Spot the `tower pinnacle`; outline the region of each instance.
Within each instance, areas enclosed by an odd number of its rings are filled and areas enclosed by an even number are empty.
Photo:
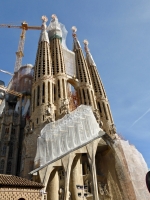
[[[84,47],[86,54],[87,61],[90,65],[95,66],[96,66],[96,65],[92,56],[90,52],[90,48],[89,50],[88,45],[89,44],[88,40],[85,39],[83,42],[84,43]]]
[[[49,40],[47,30],[46,32],[47,27],[46,23],[48,20],[49,19],[45,16],[42,16],[41,19],[42,19],[42,23],[41,28],[42,28],[40,37],[39,42],[44,42],[44,41],[49,43]]]
[[[76,31],[77,33],[77,29],[74,25],[72,28],[72,34],[74,41],[73,50],[77,50],[77,49],[81,48],[80,42],[78,41]]]

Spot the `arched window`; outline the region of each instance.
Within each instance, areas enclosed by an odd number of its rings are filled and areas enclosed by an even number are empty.
[[[2,156],[5,156],[7,148],[7,147],[4,143],[4,146],[2,148]]]
[[[20,198],[17,200],[26,200],[24,198]]]
[[[7,174],[11,174],[11,172],[12,164],[10,160],[7,165],[6,175]]]
[[[0,165],[0,173],[3,174],[4,173],[4,169],[5,161],[3,160],[1,160]]]

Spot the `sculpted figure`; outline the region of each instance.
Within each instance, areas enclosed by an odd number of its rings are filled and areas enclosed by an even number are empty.
[[[104,195],[104,191],[101,183],[99,181],[98,185],[99,193],[102,195]]]
[[[93,112],[97,121],[97,122],[99,125],[101,121],[100,118],[99,112],[96,108]]]

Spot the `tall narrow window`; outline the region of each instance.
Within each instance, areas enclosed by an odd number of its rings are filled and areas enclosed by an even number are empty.
[[[82,90],[84,101],[85,106],[86,105],[86,101],[85,92],[83,88]]]
[[[63,92],[63,96],[65,99],[65,88],[64,79],[62,79]]]
[[[40,86],[38,86],[37,89],[37,106],[39,106],[40,96]]]
[[[2,156],[5,156],[6,154],[7,147],[5,143],[4,146],[2,148]]]
[[[91,105],[91,101],[89,91],[87,88],[87,93],[89,104],[90,105]]]
[[[48,82],[48,102],[50,102],[50,82]]]
[[[60,89],[60,80],[58,80],[58,98],[61,98]]]
[[[33,110],[34,112],[35,104],[35,90],[34,88],[33,97]]]
[[[4,169],[5,161],[3,160],[1,160],[0,165],[0,173],[3,174],[4,173]]]
[[[7,165],[6,175],[7,174],[11,174],[12,168],[12,164],[10,160]]]
[[[12,158],[13,154],[13,143],[10,143],[9,148],[9,152],[8,157],[11,158]]]
[[[12,131],[12,135],[15,135],[15,128],[13,128]]]
[[[42,92],[42,103],[45,103],[45,83],[43,83]]]
[[[111,114],[109,105],[107,103],[107,108],[111,119],[111,123],[113,123],[112,115]]]
[[[102,111],[101,107],[100,102],[97,102],[98,110],[99,108],[100,113],[102,113]]]
[[[56,87],[54,83],[53,87],[54,85],[54,101],[56,101]]]
[[[52,101],[54,104],[54,84],[52,82]]]
[[[94,108],[96,108],[96,104],[94,96],[93,91],[91,91],[92,98],[93,100]]]
[[[107,120],[108,120],[108,116],[106,110],[106,108],[104,102],[103,103],[103,107],[106,119]]]

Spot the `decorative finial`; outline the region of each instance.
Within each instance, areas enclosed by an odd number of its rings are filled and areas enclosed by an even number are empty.
[[[74,26],[72,26],[72,31],[73,33],[72,34],[75,39],[76,37],[77,28]]]
[[[47,22],[48,20],[48,18],[46,16],[42,16],[41,18],[43,22]]]
[[[54,19],[58,19],[56,15],[54,14],[53,13],[51,17],[54,21]]]
[[[85,46],[84,47],[86,53],[88,53],[90,51],[88,47],[89,42],[87,42],[89,41],[85,39],[83,42]]]

